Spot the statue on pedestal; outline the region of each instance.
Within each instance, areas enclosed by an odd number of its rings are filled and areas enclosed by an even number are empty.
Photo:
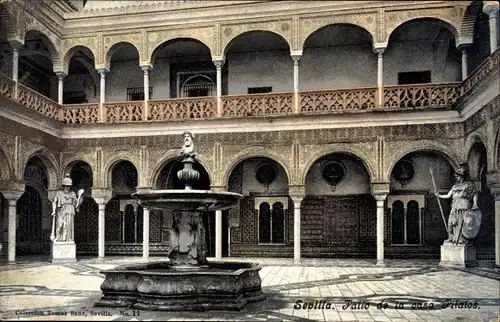
[[[195,156],[194,149],[194,144],[193,142],[194,136],[191,132],[187,131],[186,130],[183,134],[184,140],[184,144],[182,148],[181,155],[182,156],[186,158],[187,157],[191,157],[191,158]]]
[[[476,237],[480,227],[481,221],[481,213],[478,207],[478,195],[474,183],[470,181],[468,168],[467,164],[461,164],[455,172],[456,183],[452,187],[446,195],[441,195],[436,191],[435,193],[436,197],[445,199],[452,198],[452,206],[448,220],[447,231],[448,229],[448,238],[444,243],[460,244],[464,245],[469,243]]]
[[[71,191],[72,185],[72,180],[68,173],[62,181],[62,190],[57,191],[52,204],[53,208],[52,216],[54,217],[53,220],[51,239],[54,242],[70,242],[74,241],[74,217],[83,201],[81,197],[84,191],[81,188],[76,195],[74,191]]]

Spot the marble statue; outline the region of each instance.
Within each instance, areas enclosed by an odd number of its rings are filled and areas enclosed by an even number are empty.
[[[452,198],[452,206],[448,221],[448,238],[444,243],[463,244],[469,244],[477,236],[481,222],[481,214],[478,207],[478,194],[475,188],[475,184],[470,180],[468,168],[467,164],[461,164],[456,170],[454,175],[456,182],[445,196],[435,192],[436,197],[445,199]]]
[[[82,195],[84,191],[80,189],[77,194],[71,190],[72,186],[72,180],[68,173],[62,181],[62,190],[57,191],[52,204],[53,208],[52,216],[54,217],[53,222],[51,240],[55,242],[70,242],[74,241],[74,217],[83,201]]]
[[[193,142],[194,136],[191,132],[187,131],[186,130],[183,134],[184,140],[184,144],[182,148],[181,155],[181,156],[186,157],[193,157],[195,156],[194,149],[194,144]]]

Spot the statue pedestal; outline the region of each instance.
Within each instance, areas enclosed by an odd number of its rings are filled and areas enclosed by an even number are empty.
[[[475,246],[471,245],[456,245],[452,243],[444,243],[441,247],[441,260],[439,264],[440,266],[453,267],[465,268],[466,267],[475,267],[479,265],[476,259],[476,250]]]
[[[73,263],[77,262],[76,257],[76,245],[74,241],[68,242],[53,242],[52,247],[52,254],[51,263]]]

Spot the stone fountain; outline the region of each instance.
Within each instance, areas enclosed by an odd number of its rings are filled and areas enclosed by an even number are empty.
[[[138,189],[134,195],[145,208],[168,210],[172,215],[171,242],[168,256],[170,260],[120,266],[115,269],[100,271],[106,277],[101,286],[103,296],[94,306],[99,307],[128,307],[137,309],[170,311],[241,310],[247,303],[260,301],[265,299],[261,289],[260,267],[254,263],[206,261],[205,231],[202,216],[210,211],[231,209],[243,196],[236,193],[192,189],[193,184],[199,180],[201,174],[192,167],[196,161],[193,142],[193,135],[189,132],[185,132],[181,156],[184,167],[176,175],[185,185],[185,189],[165,190]]]

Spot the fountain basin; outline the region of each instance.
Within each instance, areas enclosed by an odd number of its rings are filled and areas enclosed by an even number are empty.
[[[261,279],[258,272],[261,268],[256,263],[226,262],[209,262],[208,265],[188,267],[179,267],[166,262],[150,263],[120,266],[115,269],[100,271],[105,275],[105,279],[101,286],[103,296],[94,306],[99,307],[126,307],[147,310],[180,311],[231,310],[241,310],[247,303],[260,301],[265,299],[261,289]]]
[[[242,197],[241,194],[229,192],[217,192],[209,190],[176,190],[172,189],[161,190],[139,189],[132,196],[140,200],[141,203],[152,208],[176,211],[205,211],[226,210],[234,207]]]

